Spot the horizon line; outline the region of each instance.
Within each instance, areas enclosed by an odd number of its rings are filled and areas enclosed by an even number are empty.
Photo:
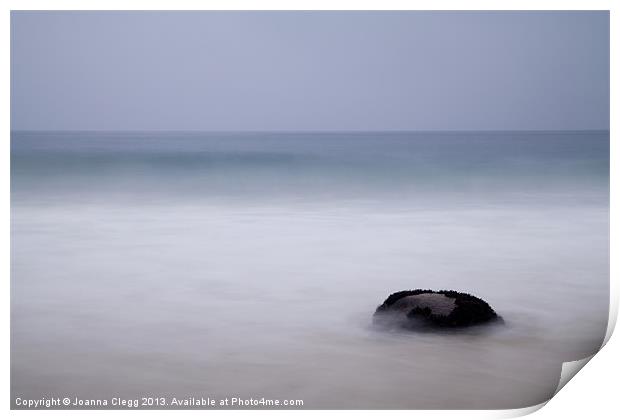
[[[159,132],[166,133],[212,133],[221,134],[228,133],[235,134],[270,133],[277,134],[306,133],[310,134],[333,133],[444,133],[457,132],[462,133],[466,132],[479,133],[485,132],[494,133],[519,132],[553,132],[557,133],[576,132],[609,132],[611,128],[585,128],[581,129],[375,129],[369,130],[345,129],[325,130],[317,129],[289,130],[278,129],[272,130],[260,129],[262,130],[224,130],[202,129],[10,129],[10,132],[35,133],[51,132],[64,133],[78,132],[87,133],[101,133],[105,132],[112,133],[154,133]]]

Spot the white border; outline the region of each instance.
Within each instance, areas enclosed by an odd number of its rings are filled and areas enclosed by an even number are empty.
[[[617,56],[618,10],[617,1],[607,0],[578,1],[574,0],[506,0],[502,1],[482,0],[475,1],[451,0],[436,1],[394,0],[373,1],[367,0],[301,0],[297,1],[253,0],[156,0],[60,1],[10,0],[4,2],[0,38],[4,59],[2,74],[4,99],[1,103],[0,123],[3,139],[0,157],[0,178],[2,250],[0,257],[0,268],[5,287],[9,288],[10,264],[10,204],[9,200],[10,128],[10,10],[184,10],[370,10],[611,10],[611,75],[618,74]],[[587,415],[592,411],[601,415],[616,412],[613,374],[618,374],[618,339],[612,339],[609,345],[586,366],[577,383],[568,385],[549,403],[549,407],[536,413],[539,418],[574,417]],[[339,411],[216,411],[90,411],[86,414],[90,419],[111,416],[146,416],[150,418],[177,417],[235,417],[245,414],[257,419],[298,417],[303,418],[318,416],[336,417],[345,414]],[[536,410],[539,406],[516,410],[492,411],[358,411],[350,414],[363,417],[378,415],[409,419],[411,415],[426,418],[502,418],[523,415]],[[610,250],[611,290],[610,321],[605,341],[610,339],[618,312],[618,265],[614,260],[618,253],[618,225],[612,217],[611,222]],[[1,403],[5,411],[9,410],[10,381],[9,338],[10,293],[4,293],[4,313],[2,325],[4,344],[2,348],[4,380],[0,389]],[[617,188],[617,172],[614,168],[618,162],[616,123],[611,119],[611,214],[618,213]],[[82,418],[86,413],[75,411],[11,411],[10,415],[29,418],[40,415],[55,418]],[[611,116],[616,115],[618,94],[617,85],[612,75],[611,86]]]
[[[580,0],[504,0],[500,2],[493,0],[478,0],[465,2],[461,0],[439,0],[433,1],[411,0],[269,0],[131,0],[91,0],[87,2],[76,0],[57,0],[53,2],[42,0],[10,0],[5,2],[9,5],[8,9],[21,10],[609,10],[613,9],[614,0],[592,0],[588,1]]]

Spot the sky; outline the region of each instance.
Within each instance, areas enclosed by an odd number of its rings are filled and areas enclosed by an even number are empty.
[[[609,12],[152,12],[16,12],[11,12],[11,130],[208,130],[212,131],[385,130],[580,130],[609,129]]]

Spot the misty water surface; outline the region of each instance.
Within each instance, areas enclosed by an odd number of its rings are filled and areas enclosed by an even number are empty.
[[[550,397],[557,386],[562,362],[590,356],[602,343],[608,316],[609,286],[609,136],[608,132],[326,133],[199,133],[13,132],[12,141],[11,397],[73,396],[95,398],[158,396],[301,398],[305,408],[516,408],[537,404]],[[505,320],[506,325],[446,333],[410,333],[376,330],[371,321],[374,310],[391,292],[412,288],[455,289],[475,294],[488,301]]]

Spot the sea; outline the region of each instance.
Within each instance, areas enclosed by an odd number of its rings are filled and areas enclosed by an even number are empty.
[[[287,409],[520,409],[547,401],[556,391],[563,363],[593,355],[603,343],[609,315],[609,131],[420,132],[11,132],[11,139],[11,402],[45,398],[146,400],[139,408],[169,408],[171,399],[287,400]],[[457,330],[419,331],[382,330],[373,325],[372,314],[390,293],[416,288],[467,292],[488,301],[505,323]]]

